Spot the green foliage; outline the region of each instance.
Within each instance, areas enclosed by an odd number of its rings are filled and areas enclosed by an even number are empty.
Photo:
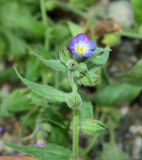
[[[42,23],[37,21],[32,15],[32,14],[25,5],[20,5],[20,3],[16,3],[16,1],[10,1],[8,0],[6,3],[2,2],[1,9],[1,18],[2,26],[6,27],[10,27],[12,29],[19,29],[23,31],[23,35],[25,33],[27,33],[32,36],[32,35],[37,36],[42,36],[45,31],[45,27]],[[9,9],[9,12],[7,12],[7,9]]]
[[[62,63],[64,63],[66,65],[69,61],[71,59],[71,55],[67,49],[65,48],[61,49],[59,51],[59,57]]]
[[[84,33],[84,29],[78,25],[69,21],[68,23],[69,29],[73,37],[74,36],[75,36],[80,33]]]
[[[93,135],[99,133],[103,131],[107,128],[106,125],[105,125],[101,122],[97,120],[89,119],[87,119],[81,122],[81,131],[85,134],[89,135]]]
[[[30,57],[28,63],[27,61],[26,69],[26,73],[25,77],[30,80],[32,81],[36,81],[37,80],[39,76],[39,72],[36,71],[39,71],[40,65],[39,60],[36,59],[36,61],[34,57]],[[34,60],[34,64],[33,66],[33,62]]]
[[[130,84],[128,83],[118,82],[120,83],[117,83],[111,84],[100,90],[98,90],[98,92],[94,95],[94,99],[96,103],[100,104],[111,105],[119,104],[123,102],[125,102],[135,98],[140,92],[141,90],[141,88]]]
[[[103,44],[111,46],[118,45],[120,42],[120,35],[117,33],[110,33],[105,35],[103,40]]]
[[[103,65],[107,62],[109,57],[109,52],[112,50],[108,47],[107,47],[103,49],[103,53],[99,55],[98,54],[95,58],[94,56],[93,63],[99,65]],[[102,50],[101,48],[100,51]],[[98,52],[99,52],[99,51],[98,50]],[[95,54],[94,55],[95,57]]]
[[[58,60],[47,60],[42,57],[39,55],[33,52],[31,53],[36,56],[41,62],[55,70],[59,71],[66,72],[66,67]]]
[[[1,82],[6,81],[7,81],[7,77],[9,81],[15,81],[13,82],[17,81],[17,76],[16,76],[14,71],[13,68],[9,68],[1,70],[0,71],[0,78]]]
[[[142,16],[141,12],[142,2],[141,0],[131,0],[132,5],[134,10],[135,17],[137,24],[138,24],[142,25]]]
[[[79,84],[81,84],[85,86],[94,86],[96,83],[98,78],[96,73],[92,72],[93,71],[89,71],[88,74],[87,74],[79,79]]]
[[[82,102],[82,100],[79,94],[77,93],[71,92],[73,93],[68,94],[67,96],[67,100],[66,101],[68,106],[73,109],[77,109],[81,106]]]
[[[81,62],[82,63],[79,63],[75,60],[71,58],[70,54],[67,49],[62,49],[64,50],[60,50],[59,55],[60,60],[47,60],[40,56],[34,53],[33,54],[41,61],[50,67],[58,71],[63,71],[63,67],[64,68],[69,71],[68,72],[68,76],[72,90],[73,91],[68,94],[47,85],[43,85],[33,82],[30,81],[24,78],[18,73],[16,69],[15,70],[18,76],[25,85],[26,85],[33,91],[39,95],[50,100],[50,101],[57,102],[66,102],[68,107],[72,108],[74,110],[73,123],[73,154],[75,160],[78,156],[78,149],[79,127],[79,122],[80,124],[81,130],[86,134],[93,135],[94,133],[98,133],[103,131],[107,128],[106,127],[103,123],[97,120],[93,120],[93,115],[92,106],[90,103],[86,103],[83,105],[88,105],[90,109],[87,113],[88,114],[84,114],[85,111],[84,108],[80,110],[80,108],[82,104],[82,99],[79,93],[78,92],[78,88],[77,83],[90,86],[95,84],[97,80],[96,69],[97,68],[93,67],[89,70],[86,64]],[[106,47],[103,51],[103,54],[105,58],[98,58],[95,63],[100,65],[101,66],[106,62],[109,56],[109,53],[110,49]],[[57,128],[57,133],[55,132],[51,134],[50,138],[53,142],[57,134],[61,133]],[[31,138],[36,134],[36,128],[35,131],[29,136],[27,138]],[[38,119],[38,123],[40,122],[40,118],[42,111],[39,115]],[[60,134],[63,140],[63,134]],[[81,117],[79,118],[79,112]],[[35,151],[30,150],[34,153]],[[59,159],[59,156],[56,158]],[[52,131],[56,131],[55,129]],[[61,142],[57,142],[55,143],[59,143]]]
[[[79,0],[71,0],[69,1],[72,5],[83,8],[89,5],[93,4],[93,2],[97,1],[95,0],[89,0],[85,1]]]
[[[140,59],[135,66],[130,69],[130,70],[125,73],[124,72],[123,78],[124,82],[128,82],[129,83],[137,86],[142,87],[142,71],[141,73],[142,69],[142,59]]]
[[[58,90],[54,89],[54,88],[47,85],[40,85],[40,84],[29,81],[21,77],[19,73],[18,73],[16,69],[15,70],[18,76],[24,84],[28,86],[31,90],[40,96],[41,96],[48,99],[52,101],[63,102],[67,101],[66,100],[67,94]]]
[[[3,99],[0,110],[0,115],[3,116],[10,116],[17,112],[26,111],[24,110],[29,110],[31,105],[30,100],[30,94],[29,96],[27,90],[23,89],[16,89],[18,90],[14,90],[10,95],[8,95],[6,99]]]
[[[45,13],[41,13],[40,1],[28,0],[0,0],[0,60],[0,87],[2,88],[0,92],[0,115],[3,121],[3,117],[13,117],[18,114],[18,119],[20,122],[21,139],[27,143],[35,143],[38,131],[42,132],[44,139],[48,145],[42,148],[38,148],[33,146],[21,146],[10,144],[10,146],[23,153],[34,156],[43,160],[53,159],[57,160],[68,160],[72,158],[70,150],[57,145],[69,146],[70,142],[68,139],[71,135],[68,130],[70,125],[71,114],[70,109],[78,109],[79,113],[79,125],[83,133],[90,135],[91,141],[88,141],[89,146],[95,146],[97,140],[92,140],[93,136],[96,137],[96,134],[106,130],[107,126],[93,117],[93,108],[96,112],[95,117],[105,122],[111,128],[115,129],[119,127],[120,114],[113,105],[133,100],[140,93],[142,84],[142,59],[131,69],[120,76],[120,80],[114,83],[110,82],[111,77],[108,76],[107,69],[104,65],[108,62],[110,47],[102,48],[97,47],[94,55],[89,58],[83,58],[73,57],[66,47],[71,37],[85,32],[97,38],[94,34],[95,22],[94,15],[92,19],[91,6],[96,0],[89,0],[85,1],[79,0],[69,0],[68,2],[62,1],[45,0]],[[127,156],[116,145],[106,144],[98,159],[101,160],[112,160],[110,159],[128,160]],[[103,43],[109,45],[115,45],[119,43],[120,36],[124,36],[136,38],[141,38],[141,36],[130,31],[125,31],[117,34],[112,33],[106,34]],[[135,15],[136,23],[134,30],[141,33],[141,0],[132,0]],[[78,93],[72,93],[71,88],[74,90],[72,82],[80,86],[80,93],[88,97],[91,101],[86,101],[80,97]],[[18,64],[18,70],[17,74],[24,84],[28,86],[33,91],[33,95],[27,89],[23,89],[12,67]],[[2,86],[8,83],[10,90],[6,95]],[[84,148],[81,147],[80,154],[84,153]],[[55,102],[66,102],[70,108],[65,107],[67,104]],[[66,20],[66,14],[69,14],[69,21]],[[92,87],[98,83],[99,79],[99,85],[94,88]],[[85,89],[81,86],[92,86]],[[32,50],[33,55],[27,54]],[[86,159],[91,158],[87,155],[85,155]],[[59,52],[59,60],[58,57],[58,49],[61,48]],[[66,78],[68,73],[70,81]],[[59,10],[61,14],[56,16]],[[25,78],[21,77],[20,72]],[[49,84],[54,86],[50,88]],[[60,91],[65,89],[66,92]],[[53,73],[52,69],[56,71]],[[102,70],[100,68],[104,66]],[[34,82],[40,82],[41,84]],[[18,87],[20,89],[14,89]],[[43,64],[47,66],[46,68]]]
[[[79,109],[80,111],[80,121],[83,121],[87,119],[93,119],[93,107],[91,103],[92,102],[87,101],[83,101],[82,104]]]
[[[142,60],[139,60],[135,66],[133,67],[128,71],[121,76],[121,80],[122,79],[120,82],[116,83],[109,84],[100,89],[96,94],[95,92],[94,98],[96,102],[100,104],[111,105],[119,104],[123,102],[129,101],[135,98],[140,92],[142,88],[142,81],[141,83],[142,76],[141,72],[142,66]]]
[[[7,145],[12,148],[17,150],[18,151],[22,152],[26,154],[31,155],[35,157],[40,158],[42,160],[52,160],[50,159],[59,160],[69,160],[71,157],[71,152],[67,149],[63,147],[53,144],[48,144],[47,146],[39,148],[40,147],[30,146],[22,146],[9,143]]]
[[[127,157],[129,156],[125,154],[121,149],[121,147],[120,149],[117,145],[113,144],[104,144],[103,146],[103,150],[100,154],[98,158],[98,160],[109,160],[107,159],[112,160],[128,160],[131,158]]]
[[[3,46],[3,50],[0,51],[1,52],[3,52],[0,55],[6,56],[9,52],[9,58],[12,59],[19,59],[23,57],[26,53],[26,49],[28,48],[27,39],[27,38],[31,38],[31,37],[36,39],[42,37],[45,31],[45,27],[42,22],[37,20],[35,16],[33,16],[32,10],[35,8],[30,6],[32,5],[28,5],[21,2],[8,0],[6,1],[1,0],[3,1],[0,2],[0,16],[1,14],[0,21],[1,27],[0,32],[1,38],[2,36]],[[8,9],[8,13],[7,11]]]
[[[52,130],[50,137],[49,135],[48,142],[50,143],[51,142],[55,144],[57,144],[63,146],[67,146],[67,141],[68,143],[66,132],[65,134],[64,130],[56,127]]]

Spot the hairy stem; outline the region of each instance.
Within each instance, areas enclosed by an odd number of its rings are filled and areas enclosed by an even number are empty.
[[[77,109],[73,109],[73,142],[72,147],[73,155],[73,159],[76,160],[78,159],[79,141],[79,110]],[[68,71],[68,75],[69,79],[72,89],[72,91],[74,94],[78,92],[78,87],[74,80],[73,75],[74,74],[70,71]]]
[[[78,156],[78,152],[79,140],[79,111],[77,110],[73,110],[73,156],[75,160],[77,160]]]

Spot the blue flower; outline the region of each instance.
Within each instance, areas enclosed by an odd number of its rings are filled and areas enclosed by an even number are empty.
[[[0,135],[3,133],[4,129],[1,125],[0,128]]]
[[[91,56],[94,52],[96,48],[96,45],[94,41],[89,38],[86,34],[82,33],[81,33],[77,35],[71,39],[68,46],[70,50],[75,56],[82,57],[87,57]]]

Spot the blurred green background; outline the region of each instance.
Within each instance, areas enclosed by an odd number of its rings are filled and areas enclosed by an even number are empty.
[[[96,135],[89,137],[80,134],[80,147],[81,145],[80,155],[88,160],[142,160],[142,96],[141,92],[142,86],[142,13],[142,0],[47,0],[0,0],[0,129],[0,155],[11,154],[15,153],[4,145],[4,140],[25,144],[34,144],[39,142],[47,143],[52,142],[66,147],[71,145],[70,121],[72,116],[70,109],[63,105],[53,104],[44,99],[42,99],[29,91],[20,81],[12,68],[16,66],[21,74],[29,80],[41,83],[48,84],[65,91],[70,91],[70,86],[66,77],[62,72],[60,74],[45,66],[38,60],[30,54],[32,50],[47,59],[58,59],[58,50],[63,47],[67,47],[69,41],[71,37],[78,33],[83,32],[87,33],[100,47],[111,46],[112,50],[109,61],[105,67],[100,72],[100,77],[98,85],[94,87],[80,87],[82,96],[87,98],[92,102],[94,111],[94,116],[109,126],[108,132],[96,138]],[[38,122],[40,116],[42,120]]]

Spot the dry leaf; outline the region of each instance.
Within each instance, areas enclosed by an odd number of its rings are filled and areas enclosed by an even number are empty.
[[[113,20],[109,19],[106,19],[102,20],[98,22],[97,23],[95,29],[96,34],[102,34],[100,35],[107,33],[115,32],[119,32],[123,30],[120,24],[117,22]]]
[[[39,160],[39,159],[28,156],[2,156],[1,155],[0,160]]]

